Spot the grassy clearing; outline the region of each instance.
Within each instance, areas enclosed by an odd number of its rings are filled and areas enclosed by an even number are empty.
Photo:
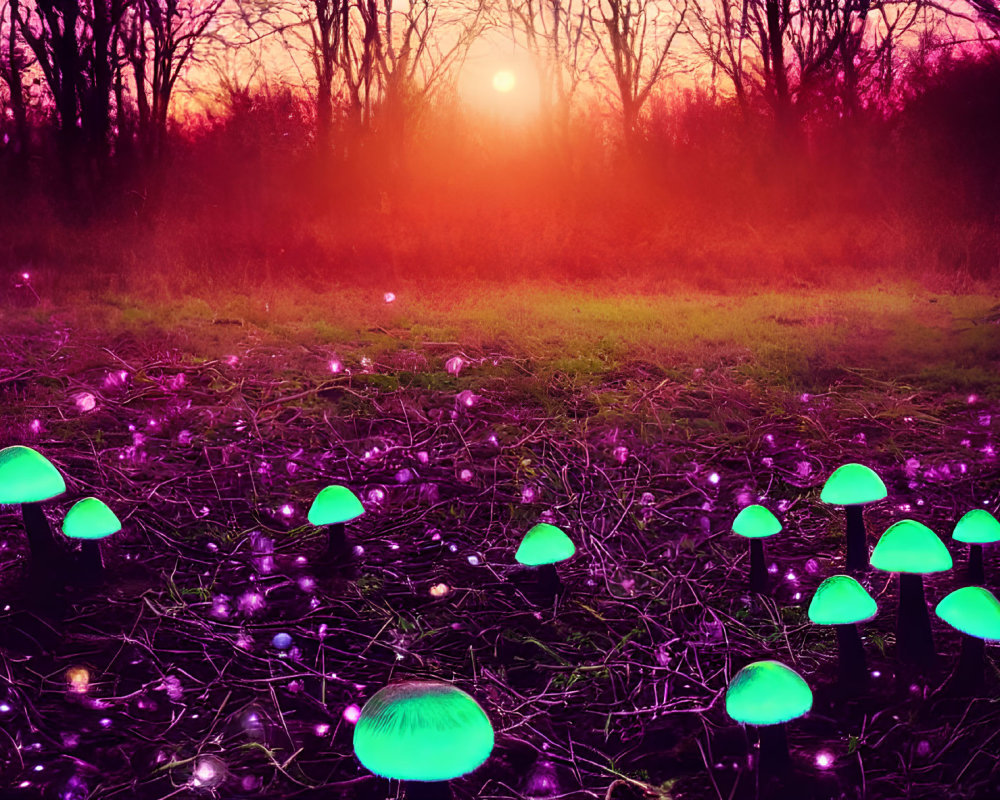
[[[401,368],[400,355],[413,351],[409,372],[435,370],[449,356],[462,352],[471,360],[500,354],[518,361],[513,373],[549,381],[555,374],[571,381],[604,381],[617,371],[638,365],[660,375],[678,377],[697,368],[729,371],[734,378],[796,391],[822,391],[839,382],[866,379],[897,382],[932,391],[998,392],[1000,329],[986,321],[997,299],[986,294],[936,294],[914,285],[884,284],[867,290],[752,291],[739,295],[695,294],[654,286],[626,293],[618,286],[587,286],[525,283],[501,287],[485,284],[448,288],[404,284],[390,287],[398,300],[387,305],[380,290],[338,289],[319,294],[298,289],[258,289],[252,295],[234,292],[210,298],[187,296],[166,300],[141,294],[89,294],[86,290],[68,291],[63,283],[59,291],[43,295],[39,306],[2,311],[8,325],[54,320],[101,335],[162,341],[164,335],[191,352],[215,358],[240,346],[295,346],[297,353],[337,352],[346,362],[364,356]]]

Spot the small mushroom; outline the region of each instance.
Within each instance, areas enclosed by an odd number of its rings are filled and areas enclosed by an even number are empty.
[[[985,573],[983,559],[982,545],[1000,542],[1000,524],[994,516],[984,509],[973,509],[965,514],[958,522],[953,532],[953,540],[969,544],[969,559],[967,569],[967,581],[973,585],[981,585],[985,583]]]
[[[838,640],[840,681],[844,687],[853,690],[864,686],[868,679],[865,651],[856,624],[869,620],[875,616],[878,610],[877,603],[860,583],[852,577],[845,575],[835,575],[823,581],[816,590],[808,609],[808,616],[814,624],[835,626]]]
[[[99,541],[121,530],[121,522],[111,509],[98,498],[90,497],[79,501],[67,512],[62,525],[62,534],[71,539],[81,540],[80,581],[86,584],[98,584],[103,576],[103,563]]]
[[[350,554],[345,533],[345,524],[365,514],[365,509],[356,495],[349,488],[339,485],[329,485],[319,492],[310,507],[307,517],[309,523],[318,527],[325,527],[328,534],[327,559],[334,561],[343,561],[349,559]]]
[[[760,749],[758,767],[760,774],[771,775],[785,771],[791,763],[784,724],[805,714],[812,708],[813,694],[807,683],[797,672],[777,661],[765,660],[748,664],[734,676],[727,689],[725,700],[727,714],[738,723],[758,727]]]
[[[40,504],[64,493],[66,489],[64,478],[52,463],[37,451],[24,446],[16,445],[0,450],[0,505],[20,505],[23,523],[28,539],[34,569],[43,570],[49,567],[46,563],[52,553],[54,541],[49,525]]]
[[[546,523],[539,523],[532,527],[524,536],[515,554],[515,560],[522,565],[532,568],[535,574],[537,589],[543,598],[550,601],[563,592],[564,588],[556,569],[556,564],[572,557],[576,551],[574,543],[559,527]]]
[[[750,540],[750,576],[749,585],[752,592],[765,592],[767,584],[767,571],[764,558],[763,539],[774,535],[782,530],[781,524],[771,511],[761,505],[748,505],[741,510],[732,523],[732,532]]]
[[[407,681],[387,686],[377,692],[364,704],[354,730],[353,741],[354,751],[361,764],[376,775],[402,781],[407,800],[446,800],[451,797],[449,781],[472,772],[488,759],[494,747],[494,732],[488,716],[472,696],[448,683],[433,681]]]
[[[821,502],[844,507],[846,512],[847,566],[848,570],[860,570],[869,568],[869,557],[867,535],[863,513],[863,505],[883,499],[887,496],[886,487],[878,475],[869,467],[855,463],[849,463],[837,468],[826,481],[821,492]]]
[[[907,663],[927,665],[933,662],[935,654],[929,614],[924,592],[923,575],[951,569],[953,564],[951,555],[938,536],[928,527],[914,520],[902,520],[889,527],[881,537],[872,554],[871,563],[876,569],[899,574],[899,602],[897,622],[897,647],[900,660]]]
[[[976,694],[985,687],[985,641],[1000,641],[1000,602],[989,590],[976,586],[967,586],[954,591],[940,601],[935,610],[937,616],[963,634],[959,662],[951,683],[959,694]]]

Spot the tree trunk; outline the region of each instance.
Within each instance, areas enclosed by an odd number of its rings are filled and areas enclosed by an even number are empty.
[[[784,136],[789,132],[790,120],[790,99],[783,52],[783,27],[781,23],[781,9],[779,5],[779,0],[767,0],[765,5],[767,28],[768,48],[771,65],[772,87],[774,102],[776,125],[780,136]]]
[[[26,170],[29,145],[26,106],[24,96],[21,58],[17,51],[18,38],[16,21],[19,17],[19,0],[11,0],[11,21],[8,33],[8,82],[10,93],[10,100],[14,123],[14,138],[15,170],[18,176],[22,176]]]

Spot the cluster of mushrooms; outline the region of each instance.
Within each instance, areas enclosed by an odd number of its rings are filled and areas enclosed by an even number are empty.
[[[53,561],[55,542],[41,504],[65,493],[66,487],[63,477],[49,460],[33,449],[22,446],[11,446],[0,451],[0,505],[19,505],[31,553],[31,561],[37,577],[37,569]],[[121,530],[121,522],[110,508],[98,498],[88,497],[80,500],[67,511],[60,530],[66,538],[81,541],[79,558],[74,570],[76,583],[93,584],[100,581],[103,570],[99,541]]]
[[[472,771],[486,761],[493,749],[494,734],[489,718],[474,698],[450,684],[437,681],[405,681],[389,685],[374,694],[363,707],[354,730],[354,750],[360,762],[374,774],[404,782],[409,800],[439,800],[450,796],[449,781]],[[898,658],[905,663],[924,667],[935,657],[922,575],[952,569],[952,557],[936,534],[920,522],[906,519],[889,526],[869,556],[863,506],[887,497],[886,486],[873,470],[857,463],[839,467],[823,486],[821,501],[845,508],[847,523],[847,570],[859,575],[870,567],[899,575]],[[790,761],[784,725],[810,711],[814,699],[809,685],[796,671],[778,661],[764,660],[745,665],[730,682],[725,697],[726,712],[738,723],[757,728],[759,744],[758,770],[762,773],[780,772]],[[968,584],[944,597],[935,608],[938,616],[964,635],[955,681],[970,692],[984,684],[984,640],[1000,640],[1000,601],[984,587],[982,544],[1000,541],[1000,523],[984,509],[974,509],[958,520],[952,538],[969,545]],[[45,564],[55,543],[41,504],[66,492],[64,479],[52,463],[30,447],[12,446],[0,451],[0,504],[20,505],[33,563]],[[834,626],[837,631],[841,685],[850,693],[861,689],[869,678],[865,655],[857,625],[877,615],[877,603],[855,576],[840,574],[826,578],[816,589],[807,612],[814,624]],[[564,591],[555,565],[575,555],[575,545],[561,529],[543,522],[527,531],[514,556],[527,570],[535,599],[552,600]],[[82,541],[76,573],[79,581],[99,582],[103,566],[98,541],[122,529],[119,519],[100,499],[89,497],[78,501],[66,514],[61,529],[66,537]],[[345,526],[366,512],[361,502],[349,488],[333,484],[319,492],[308,511],[308,523],[327,530],[326,561],[350,562],[352,552]],[[762,541],[783,529],[775,515],[760,504],[743,508],[732,524],[733,532],[750,540],[750,590],[766,592],[768,578]]]
[[[954,560],[943,542],[928,526],[909,518],[893,523],[883,534],[869,555],[863,506],[887,497],[886,485],[872,469],[852,462],[836,469],[822,488],[821,501],[846,509],[847,570],[861,576],[869,567],[898,575],[897,659],[909,668],[923,669],[932,663],[936,654],[922,576],[952,569]],[[1000,541],[1000,522],[985,509],[972,509],[957,522],[952,535],[956,542],[970,545],[965,585],[942,598],[934,610],[938,617],[962,634],[961,653],[949,686],[963,693],[974,694],[983,688],[985,681],[984,642],[1000,640],[1000,601],[985,587],[982,545]],[[763,773],[778,772],[790,762],[783,724],[805,715],[812,707],[812,691],[804,679],[788,666],[774,660],[750,663],[736,674],[726,692],[726,711],[736,722],[759,728],[759,770]],[[864,649],[857,625],[877,616],[877,602],[854,576],[838,573],[822,581],[812,597],[807,614],[814,624],[835,626],[838,641],[840,686],[849,696],[863,689],[869,677]],[[775,515],[760,504],[745,507],[732,522],[733,532],[750,540],[750,590],[766,592],[768,572],[765,566],[763,540],[783,530]]]
[[[489,718],[473,697],[448,683],[435,681],[408,681],[391,684],[373,695],[363,708],[354,731],[354,748],[359,761],[376,775],[404,782],[409,800],[439,800],[450,797],[449,781],[472,771],[486,761],[493,749],[494,735]],[[40,571],[60,559],[59,550],[41,505],[66,493],[65,480],[53,463],[34,449],[18,445],[0,450],[0,505],[20,505],[23,525],[28,538],[32,569],[32,583],[51,583],[51,573]],[[75,585],[99,585],[104,571],[99,541],[121,530],[122,524],[112,510],[99,498],[87,497],[74,504],[66,514],[60,530],[65,537],[82,542],[76,561],[66,573]],[[565,590],[554,565],[575,555],[575,545],[560,528],[541,522],[526,532],[514,556],[530,575],[523,588],[526,594],[539,601],[552,601]],[[325,529],[327,538],[324,560],[330,564],[350,562],[352,553],[345,526],[366,512],[361,502],[349,488],[333,484],[319,491],[307,513],[309,524]]]

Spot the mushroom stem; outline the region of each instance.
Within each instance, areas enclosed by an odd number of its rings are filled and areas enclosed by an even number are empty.
[[[970,695],[977,694],[985,685],[985,643],[983,639],[963,634],[960,654],[957,668],[954,677],[954,686],[960,690],[963,695]]]
[[[45,564],[53,547],[53,538],[49,524],[40,505],[36,503],[23,503],[21,507],[23,524],[28,538],[32,559],[38,569],[47,569],[50,567]]]
[[[546,598],[553,599],[564,591],[564,587],[558,574],[555,564],[546,564],[537,567],[537,585],[540,593]]]
[[[839,624],[835,626],[838,640],[840,673],[840,680],[843,685],[852,688],[857,688],[864,685],[868,679],[866,656],[858,629],[855,624]]]
[[[450,785],[448,781],[427,782],[421,781],[403,781],[404,794],[407,800],[451,800],[452,796]]]
[[[787,770],[791,762],[784,723],[759,727],[759,755],[758,770],[760,775],[777,775]]]
[[[899,605],[897,623],[897,645],[899,658],[903,662],[928,666],[934,659],[935,653],[928,609],[925,598],[922,574],[900,572],[899,577]]]
[[[765,565],[763,541],[760,539],[750,539],[750,590],[756,592],[765,592],[767,585],[767,570]]]
[[[101,582],[104,568],[99,542],[95,540],[83,540],[81,544],[81,555],[79,564],[80,574],[80,582],[87,584],[97,584]]]
[[[335,561],[347,560],[349,553],[345,531],[345,523],[337,523],[326,526],[328,536],[327,559]]]
[[[852,570],[863,570],[869,567],[869,555],[866,529],[863,514],[863,505],[845,505],[846,516],[847,558],[847,569]]]
[[[967,568],[967,579],[970,585],[982,586],[985,582],[985,575],[982,544],[970,544],[968,567]]]

